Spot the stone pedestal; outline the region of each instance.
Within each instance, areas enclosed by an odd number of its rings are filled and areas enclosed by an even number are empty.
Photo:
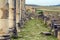
[[[58,31],[58,38],[57,36],[58,40],[60,40],[60,31]]]

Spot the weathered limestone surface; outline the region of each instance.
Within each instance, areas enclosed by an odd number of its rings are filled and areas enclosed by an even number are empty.
[[[0,0],[0,6],[1,4],[0,8],[4,8],[6,5],[7,0]]]
[[[16,0],[16,23],[18,23],[20,19],[19,20],[20,16],[20,9],[19,11],[20,7],[19,5],[20,1],[21,0]]]
[[[17,33],[16,26],[16,0],[9,0],[9,27],[11,34],[13,37],[17,37]]]
[[[31,13],[35,13],[37,8],[35,6],[27,5],[25,7],[27,12],[28,11]]]
[[[25,0],[20,0],[20,26],[23,27],[25,18],[26,17],[25,14]]]
[[[20,32],[19,28],[20,29],[21,25],[23,25],[22,23],[24,23],[22,21],[24,21],[24,19],[23,18],[25,17],[25,0],[16,0],[16,25],[17,25],[17,31]],[[22,19],[23,19],[23,20]],[[20,26],[19,26],[20,25]]]
[[[21,19],[22,9],[21,8],[22,8],[21,4],[21,0],[20,0],[20,21]]]
[[[17,31],[13,29],[16,29],[16,23],[20,22],[20,21],[22,17],[24,18],[25,16],[24,16],[24,12],[25,12],[25,5],[24,4],[25,4],[25,0],[8,0],[9,3],[9,13],[7,12],[8,10],[7,10],[8,8],[6,6],[8,6],[8,5],[5,4],[7,3],[7,0],[0,0],[0,35],[3,35],[3,34],[8,34],[9,31],[12,32],[14,34],[14,31],[17,34],[16,32],[19,31],[17,30]],[[17,2],[15,3],[15,1]],[[17,4],[15,5],[15,4]],[[15,6],[17,6],[15,7]],[[8,16],[10,16],[8,17]],[[1,6],[2,5],[2,6]],[[16,8],[16,9],[15,8]],[[16,32],[15,31],[16,31]]]
[[[13,18],[16,18],[14,11],[15,10],[14,5],[14,0],[9,0],[9,28],[13,28],[14,26],[14,22],[17,21]]]
[[[60,40],[60,30],[58,33],[58,38],[57,36],[58,40]]]
[[[20,19],[25,17],[25,0],[20,0]]]
[[[20,21],[20,9],[19,11],[20,7],[20,3],[19,5],[20,1],[21,0],[16,0],[16,24],[17,32],[20,32],[20,28],[19,28],[18,24]]]
[[[0,36],[3,36],[4,34],[8,34],[8,20],[6,16],[7,13],[5,8],[6,4],[6,1],[8,0],[0,0]],[[4,16],[4,14],[5,14],[5,15]]]

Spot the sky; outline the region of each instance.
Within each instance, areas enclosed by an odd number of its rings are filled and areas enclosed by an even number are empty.
[[[32,4],[45,6],[54,5],[60,4],[60,0],[26,0],[26,2],[24,3],[28,4]]]

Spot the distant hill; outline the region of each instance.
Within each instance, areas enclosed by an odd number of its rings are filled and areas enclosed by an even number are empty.
[[[28,4],[24,4],[27,6],[40,6],[40,5]]]
[[[35,8],[37,8],[41,6],[39,5],[29,4],[25,4],[25,6],[31,6]]]
[[[25,4],[25,6],[31,6],[35,8],[41,9],[46,10],[44,9],[51,10],[60,10],[60,5],[55,5],[45,6],[37,5],[29,4]]]
[[[53,6],[60,6],[60,4],[56,4],[58,5],[50,5]]]
[[[54,5],[56,6],[60,6],[60,5]]]

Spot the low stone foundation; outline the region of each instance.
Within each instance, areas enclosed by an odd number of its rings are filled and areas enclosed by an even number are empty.
[[[6,34],[2,35],[0,35],[0,40],[11,40],[10,37],[10,35]]]

